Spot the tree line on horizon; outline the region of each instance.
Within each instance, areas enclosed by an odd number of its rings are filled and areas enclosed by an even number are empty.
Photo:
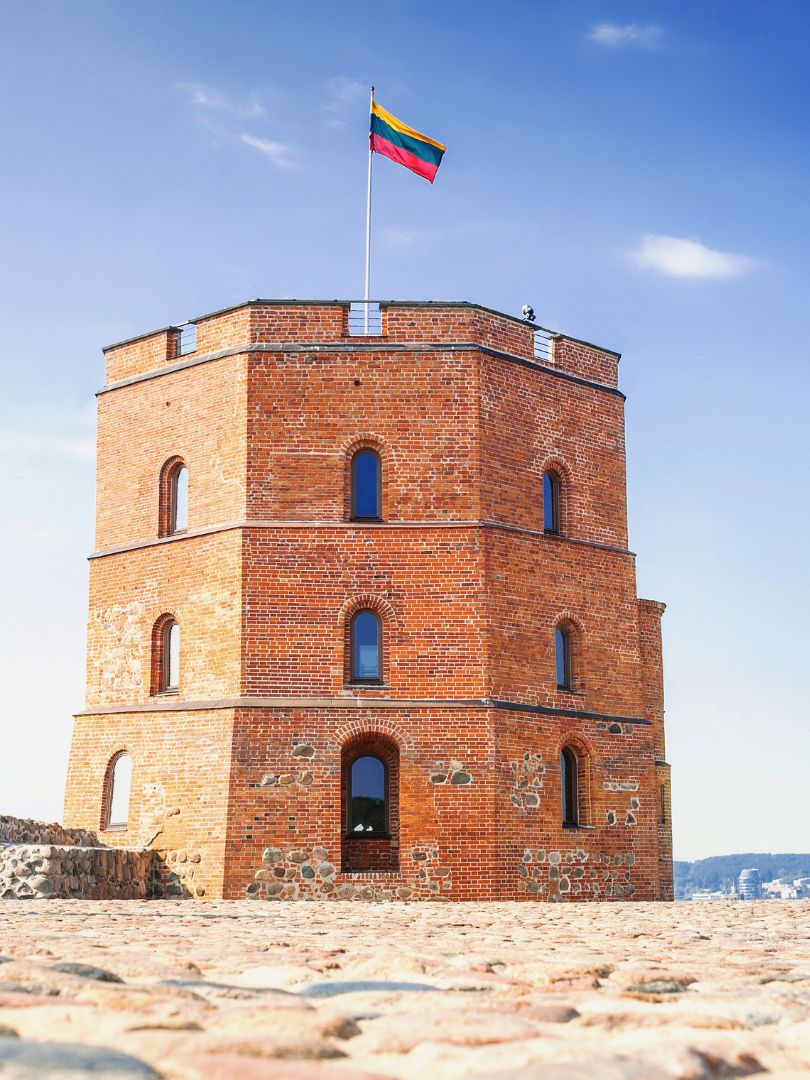
[[[810,854],[790,853],[775,854],[769,853],[740,853],[711,857],[692,861],[674,860],[675,894],[677,899],[689,898],[695,892],[701,890],[716,890],[729,891],[732,883],[736,885],[740,872],[748,868],[758,868],[764,882],[779,879],[792,882],[795,878],[810,877]]]

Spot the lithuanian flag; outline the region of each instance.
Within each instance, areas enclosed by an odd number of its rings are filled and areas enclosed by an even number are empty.
[[[445,151],[446,147],[409,127],[393,116],[373,100],[371,110],[370,149],[403,165],[433,183],[437,171]]]

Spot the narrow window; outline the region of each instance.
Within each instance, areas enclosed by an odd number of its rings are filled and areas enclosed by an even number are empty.
[[[547,471],[543,477],[543,499],[544,531],[555,534],[560,532],[560,483],[558,475],[552,471]]]
[[[161,690],[165,692],[176,691],[179,686],[180,638],[179,626],[175,620],[169,620],[164,627],[162,634],[162,667]]]
[[[578,790],[578,764],[576,756],[570,748],[564,748],[560,756],[561,782],[562,816],[563,825],[574,826],[579,823]]]
[[[660,786],[660,823],[666,823],[666,794],[665,787],[662,783]]]
[[[357,452],[353,457],[351,463],[351,519],[356,520],[381,520],[381,460],[376,452],[365,449]]]
[[[350,786],[349,799],[350,810],[349,831],[352,835],[383,837],[388,835],[387,813],[386,782],[387,778],[385,765],[378,757],[370,755],[362,755],[351,764],[349,782]]]
[[[189,476],[187,467],[181,457],[172,457],[164,463],[160,473],[159,481],[158,534],[163,537],[186,531],[188,524],[189,492]]]
[[[173,470],[170,482],[170,533],[176,533],[186,531],[188,526],[188,469],[182,463]]]
[[[195,324],[189,322],[181,325],[179,331],[179,355],[182,356],[188,355],[196,351],[197,343],[197,328]]]
[[[382,658],[382,631],[380,619],[375,613],[369,610],[362,610],[355,614],[351,623],[351,681],[356,682],[381,682]]]
[[[570,690],[572,686],[571,665],[571,642],[570,633],[565,627],[557,627],[555,631],[555,661],[557,689]]]
[[[111,829],[126,829],[128,822],[132,769],[132,760],[129,754],[123,752],[115,760],[110,774],[107,804],[108,810],[106,828]]]

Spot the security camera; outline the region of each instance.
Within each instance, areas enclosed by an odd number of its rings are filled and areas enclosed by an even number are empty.
[[[522,314],[525,320],[531,322],[535,321],[535,315],[533,307],[531,305],[525,304],[522,308]]]

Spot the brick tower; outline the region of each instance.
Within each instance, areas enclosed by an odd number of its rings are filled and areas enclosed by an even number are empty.
[[[660,620],[664,605],[636,598],[634,559],[627,542],[623,397],[617,388],[618,354],[562,335],[541,333],[518,319],[468,303],[383,302],[373,336],[354,334],[350,303],[257,300],[108,347],[106,384],[99,394],[97,532],[91,562],[86,707],[75,719],[66,795],[65,824],[98,830],[109,845],[153,846],[182,893],[206,897],[592,900],[672,898],[669,768],[665,761]]]

